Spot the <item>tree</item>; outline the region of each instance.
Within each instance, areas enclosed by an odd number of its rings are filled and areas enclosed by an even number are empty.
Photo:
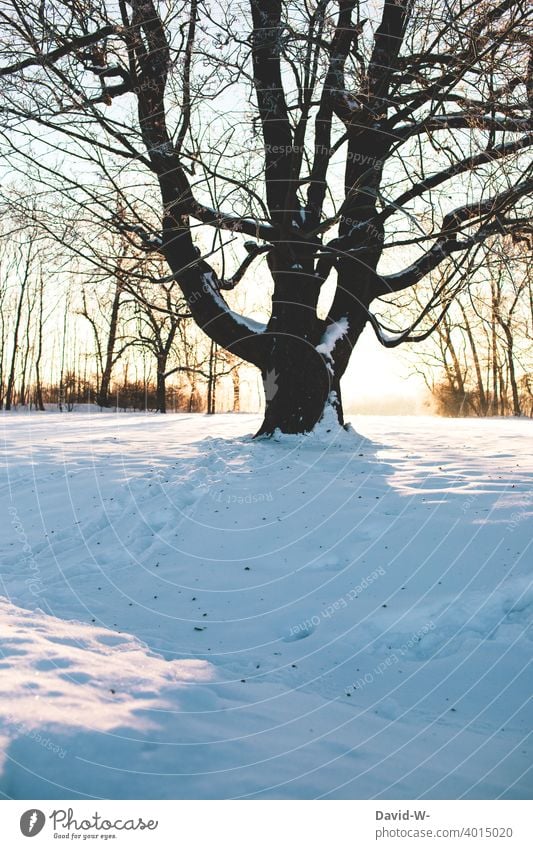
[[[529,256],[521,273],[517,262],[514,266],[515,274],[505,279],[505,274],[507,263],[499,263],[493,287],[493,296],[494,326],[502,331],[503,358],[506,364],[507,380],[510,389],[512,414],[519,417],[523,411],[520,396],[517,372],[517,347],[523,333],[526,337],[528,348],[531,342],[531,329],[528,325],[527,320],[517,327],[517,321],[524,298],[528,293],[528,285],[530,281],[531,257]],[[505,385],[502,378],[502,397],[503,415],[506,411],[505,406],[506,397]]]
[[[217,407],[217,388],[221,378],[230,375],[232,384],[232,401],[231,408],[233,412],[240,412],[240,389],[239,362],[237,358],[228,351],[218,347],[212,339],[209,349],[207,361],[207,371],[206,375],[207,379],[207,414],[215,414]]]
[[[96,401],[100,407],[109,407],[111,403],[110,393],[113,370],[126,350],[134,342],[125,339],[119,330],[120,313],[125,301],[124,294],[128,287],[128,267],[129,254],[122,236],[117,244],[112,243],[101,245],[97,239],[91,246],[90,252],[92,263],[96,268],[96,290],[91,293],[93,297],[88,298],[87,286],[83,286],[80,314],[84,316],[92,328],[95,343],[98,374]],[[110,284],[111,291],[102,295],[100,283]],[[95,313],[94,305],[97,304],[99,316]]]
[[[11,352],[5,397],[5,409],[9,411],[14,403],[18,362],[20,350],[20,343],[25,304],[27,305],[26,318],[27,329],[30,324],[32,307],[28,295],[35,272],[35,260],[36,246],[34,229],[20,234],[13,246],[13,261],[9,269],[18,283],[18,290],[14,307],[14,323],[11,341]],[[25,376],[29,351],[29,345],[24,348],[23,385]],[[20,403],[24,403],[23,397]]]
[[[151,0],[43,1],[33,7],[2,0],[0,7],[5,36],[0,67],[3,83],[6,154],[36,180],[77,197],[80,209],[125,233],[137,244],[162,253],[195,321],[216,345],[258,367],[268,387],[275,376],[276,392],[266,392],[265,418],[258,434],[311,431],[329,405],[343,423],[340,381],[363,329],[369,321],[381,343],[389,347],[427,336],[438,325],[452,300],[470,281],[460,276],[461,259],[491,236],[531,233],[525,201],[533,186],[526,150],[532,143],[533,68],[528,31],[531,14],[524,0],[466,3],[461,0],[389,0],[376,4],[355,0],[306,3],[254,0],[244,10],[226,2],[214,12],[201,0],[168,5]],[[375,313],[374,302],[413,288],[438,267],[446,269],[447,286],[437,287],[419,316],[407,328],[391,332]],[[231,310],[226,292],[249,280],[255,264],[254,280],[270,274],[272,290],[268,323],[262,327]],[[114,215],[94,176],[99,168],[115,181],[129,220]],[[60,135],[68,158],[83,165],[84,178],[67,170],[55,154]],[[325,315],[319,316],[321,290],[332,279],[335,292]],[[148,175],[159,190],[159,214],[153,192],[138,197]],[[44,127],[47,132],[37,151],[25,142]],[[213,247],[201,253],[201,234],[213,230]],[[234,250],[241,256],[232,273],[225,272]],[[423,323],[432,310],[439,315],[427,328]]]
[[[156,293],[144,291],[142,298],[137,300],[135,314],[137,328],[135,335],[138,342],[154,356],[156,364],[156,395],[157,411],[165,414],[167,410],[166,397],[166,381],[169,376],[179,371],[188,371],[186,366],[169,367],[169,361],[173,350],[180,325],[190,317],[185,304],[178,304],[178,298],[175,291],[176,283],[172,281],[165,284],[159,284],[159,298]],[[178,312],[179,306],[183,308],[182,312]]]
[[[441,411],[453,415],[529,415],[530,403],[529,386],[531,370],[531,348],[532,328],[531,294],[527,286],[531,276],[531,256],[527,246],[505,239],[498,242],[491,240],[479,248],[487,254],[481,264],[478,257],[472,256],[471,281],[469,288],[460,292],[444,315],[435,332],[420,349],[417,345],[416,369],[423,376]],[[490,299],[483,297],[488,290]]]
[[[38,299],[37,346],[35,364],[35,406],[40,411],[45,411],[43,395],[41,372],[41,364],[43,349],[44,304],[44,276],[42,271],[39,276]]]
[[[118,350],[116,349],[119,317],[122,293],[122,288],[119,272],[113,279],[110,305],[104,301],[106,323],[104,340],[101,336],[101,329],[97,320],[91,313],[85,290],[83,294],[83,302],[81,313],[89,322],[92,328],[95,341],[97,362],[99,373],[99,378],[96,397],[97,404],[101,407],[107,407],[111,405],[110,391],[113,368],[122,355],[126,346],[122,345]],[[98,305],[102,308],[102,301],[101,296],[96,298]]]

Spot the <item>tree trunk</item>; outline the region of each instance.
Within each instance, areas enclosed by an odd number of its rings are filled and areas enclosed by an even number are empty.
[[[196,398],[196,394],[197,388],[195,379],[192,379],[190,386],[190,390],[188,402],[188,412],[191,413],[194,411]]]
[[[491,352],[492,374],[492,392],[491,415],[498,415],[498,378],[499,370],[497,344],[496,324],[498,319],[498,304],[499,300],[497,293],[496,285],[495,281],[491,281],[491,308],[492,312],[491,321]]]
[[[59,387],[58,406],[59,411],[63,412],[63,407],[67,402],[67,397],[64,378],[65,374],[66,343],[67,339],[67,321],[69,313],[69,298],[67,294],[63,324],[63,329],[61,345],[61,358]]]
[[[36,407],[40,412],[45,410],[43,399],[41,375],[40,368],[42,356],[43,328],[43,296],[44,284],[42,275],[41,274],[39,288],[39,305],[38,324],[37,347],[37,351],[35,363],[35,403]]]
[[[280,300],[273,298],[273,316],[266,331],[270,342],[262,372],[265,395],[265,417],[257,435],[272,435],[276,430],[290,434],[309,433],[328,413],[328,421],[344,427],[344,421],[340,383],[355,345],[365,326],[368,316],[368,306],[372,298],[369,294],[373,273],[368,262],[365,267],[354,267],[353,259],[340,262],[337,269],[338,281],[336,294],[326,321],[319,319],[316,312],[319,293],[323,280],[315,278],[306,268],[307,256],[303,253],[297,256],[298,263],[303,269],[302,275],[271,268]],[[352,293],[355,279],[358,285],[357,298]]]
[[[265,401],[265,409],[264,420],[256,436],[269,435],[278,430],[284,433],[293,434],[310,432],[322,418],[333,390],[333,377],[323,357],[312,347],[297,338],[286,336],[275,340],[273,347],[273,355],[268,367],[262,373]],[[339,407],[338,418],[342,424],[342,411],[339,394]]]
[[[16,310],[15,326],[13,336],[13,346],[5,399],[5,408],[7,411],[11,410],[14,397],[17,356],[19,349],[19,335],[25,291],[28,279],[29,265],[29,258],[26,265],[26,273],[23,279]]]
[[[480,406],[480,414],[486,417],[488,409],[488,404],[484,387],[480,361],[478,354],[477,346],[467,314],[460,299],[459,304],[465,324],[465,328],[472,354],[476,376],[478,393]]]
[[[239,367],[235,366],[231,372],[233,387],[233,412],[240,412],[240,382]]]
[[[509,377],[509,381],[511,385],[513,412],[514,416],[521,416],[521,409],[516,374],[514,359],[514,342],[511,329],[508,324],[504,324],[503,327],[506,337],[507,343],[507,353]]]
[[[157,357],[156,399],[157,405],[157,410],[159,413],[166,414],[167,410],[166,401],[166,368],[167,358],[165,354]]]
[[[19,395],[19,404],[21,407],[25,406],[27,390],[28,374],[31,370],[30,355],[34,354],[31,339],[31,320],[35,301],[30,302],[29,292],[28,294],[27,303],[27,310],[25,336],[24,343],[24,352],[20,386]],[[31,396],[27,399],[31,402]]]
[[[506,415],[507,399],[507,391],[505,382],[504,377],[504,368],[502,364],[499,369],[499,375],[500,397],[500,409],[499,413],[502,417]]]
[[[216,409],[216,381],[217,377],[216,372],[217,356],[217,344],[213,339],[210,346],[208,379],[207,396],[207,414],[214,414]]]
[[[110,406],[110,387],[112,371],[114,363],[114,355],[116,340],[119,310],[120,306],[121,288],[120,284],[117,279],[115,288],[110,319],[106,350],[106,357],[102,372],[102,376],[96,400],[99,406],[104,407]]]

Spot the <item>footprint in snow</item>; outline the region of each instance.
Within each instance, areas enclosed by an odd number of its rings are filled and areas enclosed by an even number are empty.
[[[288,633],[283,638],[283,642],[291,642],[303,639],[311,635],[315,631],[316,627],[313,623],[307,622],[299,625],[291,626]]]

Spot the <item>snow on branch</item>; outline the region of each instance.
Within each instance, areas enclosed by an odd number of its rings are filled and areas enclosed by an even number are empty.
[[[191,205],[190,214],[191,216],[202,223],[216,228],[233,232],[242,233],[266,241],[270,241],[275,237],[276,229],[269,223],[255,218],[241,217],[227,214],[195,202]]]
[[[266,325],[255,320],[232,311],[220,293],[221,286],[221,282],[213,270],[202,272],[202,289],[203,293],[210,296],[216,304],[220,311],[246,329],[252,334],[262,334],[266,329]]]

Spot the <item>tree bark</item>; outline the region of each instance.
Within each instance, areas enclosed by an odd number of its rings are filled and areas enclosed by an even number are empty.
[[[16,311],[15,324],[13,336],[13,347],[11,361],[8,378],[5,400],[5,408],[7,411],[11,410],[14,396],[17,358],[19,347],[19,336],[23,307],[25,292],[29,280],[31,259],[31,252],[29,249],[25,262],[25,268],[19,294]]]
[[[256,436],[273,434],[276,430],[290,434],[310,432],[320,420],[324,413],[333,388],[332,375],[325,360],[316,350],[297,338],[288,336],[274,338],[272,348],[272,354],[262,375],[265,398],[265,407],[264,420]]]
[[[212,340],[210,346],[208,378],[207,397],[207,414],[211,415],[215,413],[216,409],[216,381],[217,377],[216,370],[217,358],[216,360],[217,347],[216,342]]]
[[[507,354],[509,377],[509,381],[511,385],[512,398],[513,414],[515,416],[520,416],[522,411],[521,410],[520,399],[518,389],[514,359],[514,342],[511,327],[506,323],[501,323],[507,340]]]
[[[115,350],[119,311],[120,307],[121,287],[117,279],[112,304],[106,350],[106,356],[99,388],[97,396],[97,404],[102,407],[106,407],[110,406],[110,387],[112,371],[115,361]]]
[[[491,279],[491,308],[492,312],[491,321],[491,354],[492,376],[492,390],[491,415],[498,415],[498,378],[499,366],[498,361],[497,338],[496,326],[498,319],[499,295],[495,281]]]
[[[475,369],[480,408],[480,414],[486,417],[488,409],[488,404],[484,386],[480,362],[478,354],[477,346],[466,311],[460,299],[459,304],[465,324],[465,329],[470,346]]]
[[[166,414],[167,410],[166,399],[166,367],[167,359],[166,355],[160,355],[157,359],[156,395],[157,409],[158,413]]]
[[[39,286],[39,303],[38,326],[37,351],[35,363],[35,403],[36,407],[40,412],[45,410],[43,398],[40,368],[42,356],[43,344],[43,304],[44,282],[42,274],[41,274]]]

